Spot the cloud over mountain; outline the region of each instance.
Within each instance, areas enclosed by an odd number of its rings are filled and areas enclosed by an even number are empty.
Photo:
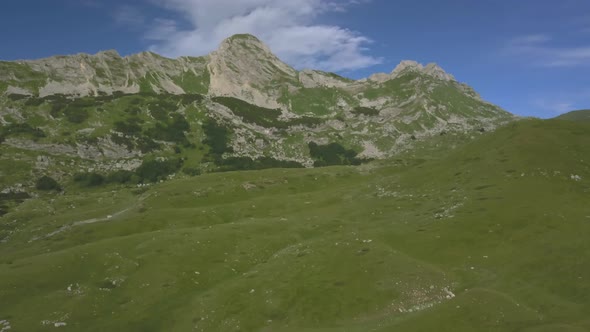
[[[237,33],[252,33],[269,45],[273,52],[290,64],[298,68],[315,68],[333,71],[353,70],[368,67],[379,63],[380,59],[367,54],[367,47],[372,41],[359,33],[340,26],[321,24],[321,15],[346,11],[352,6],[363,4],[366,0],[327,1],[323,0],[303,0],[295,1],[273,0],[154,0],[156,4],[174,15],[164,15],[154,21],[154,25],[147,33],[146,37],[152,41],[151,50],[172,57],[184,55],[202,55],[216,49],[222,39]]]

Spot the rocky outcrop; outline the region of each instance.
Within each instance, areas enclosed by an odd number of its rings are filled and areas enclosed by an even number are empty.
[[[9,95],[14,94],[18,95],[22,95],[31,96],[32,94],[30,91],[20,87],[10,86],[8,86],[5,93]]]
[[[74,145],[59,144],[51,143],[40,143],[29,140],[13,138],[7,138],[3,144],[16,148],[33,151],[44,152],[49,154],[73,157],[77,157],[90,160],[113,159],[119,159],[141,157],[141,152],[137,151],[129,151],[126,147],[115,144],[109,139],[100,139],[98,144],[94,145],[78,143]]]
[[[211,54],[208,66],[210,74],[210,81],[209,94],[216,96],[228,96],[238,98],[259,106],[274,109],[284,107],[279,102],[281,83],[296,84],[297,80],[297,71],[281,61],[261,42],[256,37],[249,35],[236,35],[223,41],[218,49]]]
[[[332,87],[343,88],[350,84],[350,79],[348,81],[333,74],[315,70],[306,69],[299,73],[299,80],[305,88],[328,87]]]
[[[453,75],[447,73],[440,67],[437,64],[433,63],[429,63],[431,64],[427,64],[423,69],[422,72],[427,75],[443,81],[455,81],[455,79]]]
[[[402,60],[394,69],[391,73],[377,73],[370,76],[367,80],[379,83],[394,79],[406,73],[410,72],[414,72],[426,75],[433,78],[444,81],[455,81],[455,77],[447,73],[440,67],[434,63],[430,63],[425,66],[415,61],[409,60]]]
[[[95,55],[79,54],[68,56],[56,56],[43,59],[0,63],[4,68],[0,80],[8,81],[12,87],[5,93],[36,94],[42,97],[57,94],[80,96],[104,94],[111,94],[115,92],[130,93],[138,93],[141,89],[149,90],[159,93],[168,93],[181,94],[186,92],[181,85],[181,77],[187,73],[196,76],[206,76],[207,57],[182,57],[178,59],[168,59],[150,52],[145,52],[125,57],[121,57],[115,50],[96,53]]]

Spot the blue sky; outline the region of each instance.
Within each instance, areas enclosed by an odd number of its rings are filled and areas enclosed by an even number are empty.
[[[584,0],[261,0],[5,0],[0,11],[0,30],[3,34],[0,49],[0,60],[40,58],[57,54],[92,53],[107,49],[115,49],[123,55],[149,50],[173,57],[181,55],[203,55],[216,48],[222,39],[234,33],[251,32],[264,41],[283,59],[297,68],[310,67],[334,71],[349,77],[360,78],[375,72],[390,72],[402,59],[412,59],[423,63],[436,62],[459,80],[473,86],[486,99],[516,114],[549,117],[574,109],[590,108],[590,1]]]

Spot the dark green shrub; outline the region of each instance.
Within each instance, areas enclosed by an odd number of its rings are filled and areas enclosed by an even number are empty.
[[[271,109],[260,107],[232,97],[215,97],[211,99],[215,102],[223,105],[230,109],[234,114],[242,118],[246,122],[253,123],[265,127],[279,127],[286,124],[278,119],[281,114],[281,111],[276,109]]]
[[[26,192],[9,192],[7,193],[0,193],[0,203],[7,201],[13,201],[19,203],[20,203],[27,199],[31,198],[31,196]]]
[[[36,183],[36,188],[37,190],[48,191],[54,190],[59,191],[61,191],[61,187],[58,182],[54,179],[48,176],[43,176],[37,180]]]
[[[106,182],[111,183],[125,184],[126,183],[132,182],[132,179],[135,173],[131,171],[123,170],[117,170],[107,175],[106,180]]]
[[[98,144],[99,140],[99,138],[97,137],[93,137],[83,136],[79,138],[79,141],[86,142],[88,144]]]
[[[195,167],[184,167],[182,170],[183,173],[190,176],[196,176],[201,175],[201,171],[199,168]]]
[[[151,115],[157,120],[165,122],[169,120],[169,116],[171,112],[176,111],[178,108],[176,104],[168,100],[166,100],[164,95],[159,96],[160,100],[151,102],[147,105]]]
[[[152,139],[148,137],[143,136],[137,139],[137,148],[139,148],[142,153],[146,153],[158,150],[161,148],[161,145],[157,143]]]
[[[139,118],[135,117],[130,117],[123,121],[118,121],[114,123],[115,128],[114,129],[119,132],[128,135],[136,135],[141,134],[142,129],[141,126],[142,122],[143,124],[143,120]]]
[[[131,107],[125,110],[128,114],[136,116],[137,115],[141,113],[141,109],[138,107]]]
[[[89,173],[76,173],[73,178],[75,182],[76,182],[82,186],[87,187],[93,187],[102,185],[105,183],[105,179],[103,175],[97,173],[91,172]]]
[[[352,113],[359,115],[374,116],[376,116],[380,114],[379,110],[372,108],[357,106],[352,111]]]
[[[67,104],[59,102],[52,102],[50,110],[50,115],[54,118],[58,118],[63,112],[63,111],[67,106]]]
[[[45,133],[40,128],[34,128],[27,123],[15,123],[0,127],[0,142],[4,141],[4,139],[12,135],[24,134],[30,136],[35,139],[46,137]]]
[[[212,156],[220,156],[226,152],[233,152],[231,148],[228,145],[229,141],[229,137],[231,133],[230,129],[218,124],[217,122],[209,118],[203,125],[203,129],[205,134],[205,138],[202,143],[209,146],[209,154]]]
[[[31,106],[35,107],[39,106],[44,103],[44,100],[40,98],[33,97],[29,97],[25,102],[26,107],[27,106]]]
[[[202,95],[198,94],[184,94],[180,96],[180,98],[181,102],[186,105],[189,104],[193,104],[194,102],[198,102],[200,103],[204,98]]]
[[[171,120],[169,123],[169,127],[170,127],[175,130],[182,131],[189,131],[190,129],[190,125],[184,116],[178,113],[173,113],[171,116]]]
[[[266,108],[254,105],[251,104],[239,99],[230,97],[215,97],[211,100],[228,108],[236,115],[242,118],[243,121],[256,124],[262,127],[269,128],[285,129],[289,127],[301,125],[311,127],[324,123],[323,119],[306,116],[285,121],[280,120],[281,110]]]
[[[268,157],[262,157],[255,159],[248,157],[231,157],[225,159],[217,160],[216,163],[219,167],[218,171],[227,171],[250,170],[257,170],[273,168],[301,168],[304,166],[294,161],[283,161]]]
[[[164,122],[168,120],[168,113],[166,110],[159,108],[152,108],[154,109],[150,109],[150,113],[154,119]]]
[[[80,98],[74,99],[70,101],[70,105],[74,108],[84,108],[91,107],[95,106],[96,103],[94,98],[92,97],[82,97],[84,98]]]
[[[356,158],[357,154],[354,150],[345,148],[337,143],[331,143],[327,145],[319,145],[314,142],[310,142],[308,145],[311,157],[315,160],[314,166],[318,167],[334,165],[359,165],[362,161]]]
[[[42,98],[40,99],[53,103],[58,103],[56,102],[63,103],[67,103],[68,101],[68,99],[65,95],[61,94],[55,94],[53,95],[49,95]]]
[[[254,105],[233,97],[214,97],[212,100],[227,107],[236,115],[242,118],[243,121],[259,125],[263,127],[270,128],[285,129],[292,126],[302,125],[307,126],[316,126],[324,122],[323,119],[305,116],[300,118],[296,118],[285,121],[280,120],[281,111],[278,109],[270,109]]]
[[[182,165],[182,159],[170,159],[168,160],[148,160],[144,161],[140,167],[136,170],[136,174],[144,181],[155,182],[166,179],[167,176],[174,173],[179,170]]]
[[[174,113],[169,116],[167,121],[165,122],[156,123],[155,127],[146,130],[146,135],[152,138],[159,140],[167,141],[185,145],[190,143],[186,137],[185,132],[190,130],[190,126],[182,114]]]
[[[10,206],[15,203],[18,204],[25,202],[23,201],[32,197],[26,192],[8,192],[6,193],[0,193],[0,216],[1,216],[9,212]]]
[[[26,95],[20,94],[10,94],[9,93],[8,98],[13,101],[17,101],[21,100],[26,99],[30,96]]]
[[[111,134],[111,139],[114,143],[118,145],[125,145],[130,152],[135,146],[133,140],[126,136],[112,135]]]
[[[143,103],[144,99],[140,97],[138,97],[132,96],[134,97],[127,98],[129,104],[132,105],[139,105]],[[141,96],[146,95],[143,93],[137,94]]]
[[[75,124],[79,124],[85,122],[90,116],[88,110],[71,105],[69,105],[69,106],[65,108],[64,113],[65,116],[68,121]]]

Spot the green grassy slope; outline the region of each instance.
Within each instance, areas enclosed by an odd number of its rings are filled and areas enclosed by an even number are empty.
[[[560,121],[525,120],[506,126],[447,153],[431,154],[417,150],[390,161],[354,167],[255,171],[210,174],[141,188],[110,187],[100,190],[81,190],[69,185],[64,195],[46,195],[27,201],[0,219],[2,239],[0,246],[0,320],[7,319],[14,331],[52,331],[56,323],[66,323],[62,331],[433,331],[590,331],[589,241],[590,221],[590,125]]]
[[[424,140],[429,140],[428,135],[421,136],[415,132],[427,124],[419,120],[407,123],[389,115],[382,118],[378,109],[356,106],[350,114],[341,109],[336,113],[322,116],[306,115],[284,119],[280,110],[263,108],[232,97],[209,97],[198,94],[157,94],[145,92],[136,94],[121,94],[74,98],[63,95],[53,95],[42,98],[16,94],[0,97],[0,167],[0,191],[21,183],[26,191],[33,188],[35,180],[45,175],[53,177],[60,183],[69,181],[75,173],[97,172],[104,176],[123,170],[134,171],[142,163],[158,157],[183,161],[183,165],[165,174],[193,174],[214,171],[257,169],[273,167],[312,165],[318,158],[310,154],[309,141],[322,146],[338,145],[363,158],[382,157],[396,150],[410,149]],[[462,139],[479,134],[479,129],[456,127],[450,124],[428,134]],[[329,106],[342,91],[334,89],[334,100],[326,100],[316,106],[327,111]],[[225,141],[223,149],[212,149],[209,143]],[[299,102],[308,102],[317,96],[319,89]],[[423,119],[436,120],[428,113],[424,113]],[[220,133],[206,128],[220,128]],[[366,150],[375,155],[361,155]],[[479,120],[472,119],[475,126]]]
[[[39,98],[20,95],[12,95],[0,101],[5,111],[0,113],[0,120],[5,121],[0,127],[0,185],[0,191],[17,183],[24,184],[27,190],[37,178],[44,175],[51,175],[61,182],[69,181],[73,174],[91,169],[105,176],[119,170],[116,165],[134,159],[145,162],[156,158],[181,159],[184,166],[172,172],[181,174],[189,169],[199,172],[220,170],[220,160],[212,160],[209,145],[203,141],[220,141],[220,137],[207,137],[206,127],[214,123],[226,130],[224,138],[228,142],[224,152],[230,152],[230,141],[236,139],[234,133],[236,126],[228,120],[213,119],[205,101],[206,97],[198,94],[179,95],[146,93],[124,95],[119,93],[111,96],[86,97],[74,99],[61,95]],[[232,111],[244,118],[245,122],[284,129],[299,125],[316,126],[322,119],[305,117],[287,121],[278,119],[279,111],[267,110],[271,114],[259,114],[262,109],[236,99],[240,108]],[[223,170],[277,167],[273,165],[251,165],[251,159],[243,156],[241,160],[231,159],[225,161]],[[53,159],[51,163],[45,166],[37,165],[40,157]],[[77,155],[80,145],[92,153]],[[269,155],[267,161],[278,162]]]
[[[555,118],[558,119],[564,120],[581,121],[590,121],[590,110],[577,110],[579,111],[574,111],[563,114]]]

